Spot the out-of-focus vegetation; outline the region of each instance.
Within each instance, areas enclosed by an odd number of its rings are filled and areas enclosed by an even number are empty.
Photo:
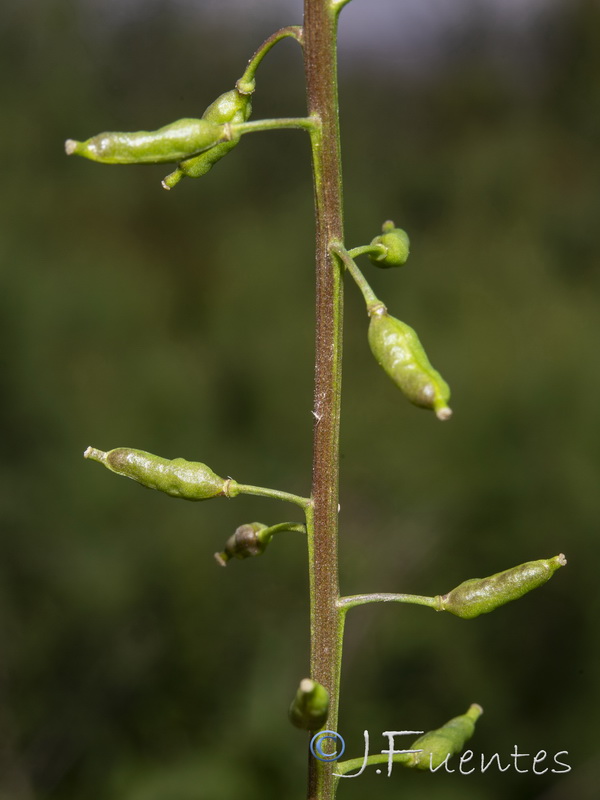
[[[1,342],[0,793],[1,800],[248,800],[304,796],[306,737],[287,723],[286,709],[308,667],[306,556],[300,535],[280,535],[263,558],[219,569],[212,557],[239,524],[256,519],[271,524],[290,517],[290,510],[271,501],[249,498],[182,504],[106,474],[81,458],[85,446],[129,446],[205,461],[221,475],[301,493],[309,491],[313,333],[311,187],[308,145],[299,131],[246,136],[240,147],[203,179],[163,192],[161,167],[111,168],[64,158],[61,142],[106,130],[153,128],[183,116],[197,116],[216,95],[230,88],[256,45],[278,25],[300,20],[254,16],[221,22],[165,2],[139,4],[139,14],[112,29],[75,0],[4,4],[0,17],[1,170],[0,303]],[[570,565],[541,590],[486,617],[468,622],[414,607],[367,607],[349,613],[340,727],[351,755],[361,754],[363,729],[370,729],[373,751],[387,746],[381,730],[432,729],[476,701],[486,709],[471,747],[480,754],[569,750],[570,774],[522,774],[490,770],[484,775],[366,774],[340,788],[340,797],[549,800],[598,796],[598,613],[600,398],[600,11],[592,0],[566,3],[554,17],[542,17],[532,72],[505,69],[472,25],[443,70],[418,78],[359,61],[344,49],[341,90],[348,246],[369,242],[389,216],[411,233],[412,255],[402,272],[371,275],[375,290],[395,314],[416,328],[431,358],[453,387],[454,419],[444,424],[408,405],[370,358],[363,302],[352,284],[347,291],[341,523],[342,591],[445,592],[466,578],[487,575],[524,561],[566,552]],[[254,117],[304,112],[300,58],[291,43],[280,45],[261,69]]]

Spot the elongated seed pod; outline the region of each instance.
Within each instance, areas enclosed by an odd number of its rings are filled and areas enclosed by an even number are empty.
[[[231,137],[228,141],[218,144],[197,156],[181,161],[177,169],[163,179],[163,186],[168,189],[172,188],[184,177],[198,178],[207,173],[217,161],[224,157],[227,153],[237,145],[241,137],[239,134]],[[249,95],[243,95],[235,89],[223,94],[207,107],[203,114],[203,120],[220,125],[224,125],[228,123],[239,123],[247,121],[251,113],[251,100]]]
[[[491,611],[509,602],[517,599],[548,581],[557,570],[568,563],[563,553],[552,558],[531,561],[482,579],[471,579],[465,581],[445,595],[438,596],[439,610],[444,610],[462,618],[469,619]]]
[[[408,235],[403,229],[396,228],[393,221],[386,221],[382,227],[382,234],[374,238],[371,243],[372,246],[376,246],[380,248],[378,253],[370,253],[369,257],[372,263],[377,266],[383,268],[387,268],[404,265],[408,259],[410,248],[410,243]]]
[[[466,713],[449,720],[441,728],[425,733],[409,746],[411,750],[419,750],[423,752],[411,754],[406,765],[420,769],[434,769],[440,766],[446,758],[461,751],[465,743],[470,739],[474,732],[476,722],[483,712],[482,706],[473,703]]]
[[[326,721],[329,708],[329,695],[327,689],[317,682],[309,678],[305,678],[301,681],[295,697],[290,706],[288,716],[293,725],[304,730],[318,730]]]
[[[415,331],[403,322],[387,314],[385,309],[375,308],[371,315],[368,336],[370,346],[374,357],[411,403],[417,406],[434,410],[437,417],[442,420],[448,419],[452,413],[447,403],[450,397],[450,389],[439,373],[432,367]]]
[[[264,552],[273,535],[269,532],[267,525],[257,522],[240,525],[231,537],[227,540],[223,552],[215,553],[215,558],[220,565],[226,566],[227,562],[233,558],[243,559],[260,555]],[[266,536],[263,532],[267,531]]]
[[[230,479],[225,480],[217,475],[204,463],[187,461],[181,458],[170,460],[136,449],[121,447],[104,452],[88,446],[83,457],[97,461],[113,472],[132,479],[149,488],[164,492],[171,496],[188,500],[204,500],[220,495],[231,497],[239,494],[236,482]]]
[[[76,154],[98,162],[109,164],[137,164],[177,162],[215,146],[224,136],[223,126],[211,120],[185,118],[164,126],[156,131],[120,132],[103,132],[83,142],[68,139],[65,144],[67,154]]]

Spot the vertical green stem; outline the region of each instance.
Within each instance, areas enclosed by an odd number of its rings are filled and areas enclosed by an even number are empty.
[[[332,241],[343,241],[342,192],[336,61],[337,15],[329,0],[304,0],[304,57],[309,114],[318,122],[311,134],[316,218],[316,336],[312,508],[307,516],[310,579],[311,629],[311,677],[326,687],[330,695],[330,712],[326,727],[336,730],[337,722],[343,624],[343,615],[337,607],[339,595],[337,538],[338,507],[339,442],[342,338],[342,310],[343,292],[341,263],[329,252]],[[335,790],[332,765],[309,757],[308,800],[334,800]]]

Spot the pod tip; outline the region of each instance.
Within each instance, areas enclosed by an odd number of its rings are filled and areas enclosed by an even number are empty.
[[[64,144],[66,154],[69,155],[76,153],[77,148],[80,143],[75,140],[67,139]]]
[[[93,460],[101,463],[105,463],[107,455],[106,453],[90,446],[84,451],[84,458]]]
[[[184,174],[181,169],[177,168],[176,170],[168,175],[162,180],[161,184],[165,190],[169,190],[178,184],[181,179],[182,179]]]
[[[220,552],[216,552],[215,554],[214,552],[214,557],[217,562],[220,566],[225,567],[227,566],[227,561],[229,560],[229,556],[224,552],[218,553]]]
[[[435,414],[438,419],[443,421],[449,419],[452,415],[452,410],[447,406],[442,406],[442,407],[435,409]]]
[[[564,554],[560,553],[559,555],[555,557],[557,562],[560,566],[564,566],[567,564],[567,560]]]
[[[315,686],[315,682],[309,678],[305,678],[301,680],[299,687],[302,692],[307,693],[312,692]]]

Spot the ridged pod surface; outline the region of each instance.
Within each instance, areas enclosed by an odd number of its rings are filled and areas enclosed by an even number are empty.
[[[156,131],[120,132],[104,132],[94,136],[83,142],[69,139],[65,144],[67,154],[75,154],[104,164],[141,164],[177,162],[189,156],[211,148],[224,137],[223,125],[204,119],[185,118],[164,126]]]
[[[483,712],[482,706],[473,703],[466,713],[450,720],[440,728],[426,733],[413,742],[410,748],[412,750],[419,750],[423,752],[411,754],[405,765],[419,769],[434,769],[440,766],[445,759],[461,751],[474,732],[476,722]]]
[[[444,610],[465,619],[477,617],[481,614],[488,613],[499,607],[520,597],[548,581],[556,571],[567,563],[566,557],[562,553],[552,558],[531,561],[482,579],[469,579],[445,595],[438,596],[439,610]]]
[[[174,497],[195,501],[209,499],[219,495],[234,496],[238,493],[235,481],[221,478],[203,463],[188,461],[181,458],[170,460],[136,449],[121,447],[105,452],[90,447],[84,452],[85,457],[97,461],[115,473],[132,479],[146,487],[160,491]]]
[[[450,397],[450,390],[448,385],[437,371],[432,367],[416,333],[411,327],[383,311],[375,309],[371,314],[368,335],[369,344],[374,357],[411,403],[417,406],[433,410],[438,418],[442,420],[448,419],[452,413],[447,403]]]
[[[224,125],[228,123],[241,123],[247,121],[251,113],[251,101],[250,96],[241,94],[236,88],[223,94],[207,107],[203,115],[202,119],[217,125]],[[232,148],[236,146],[241,138],[239,134],[226,141],[216,145],[200,155],[181,161],[176,170],[164,179],[163,185],[169,189],[176,185],[184,176],[196,178],[206,174],[214,164],[226,155]]]

